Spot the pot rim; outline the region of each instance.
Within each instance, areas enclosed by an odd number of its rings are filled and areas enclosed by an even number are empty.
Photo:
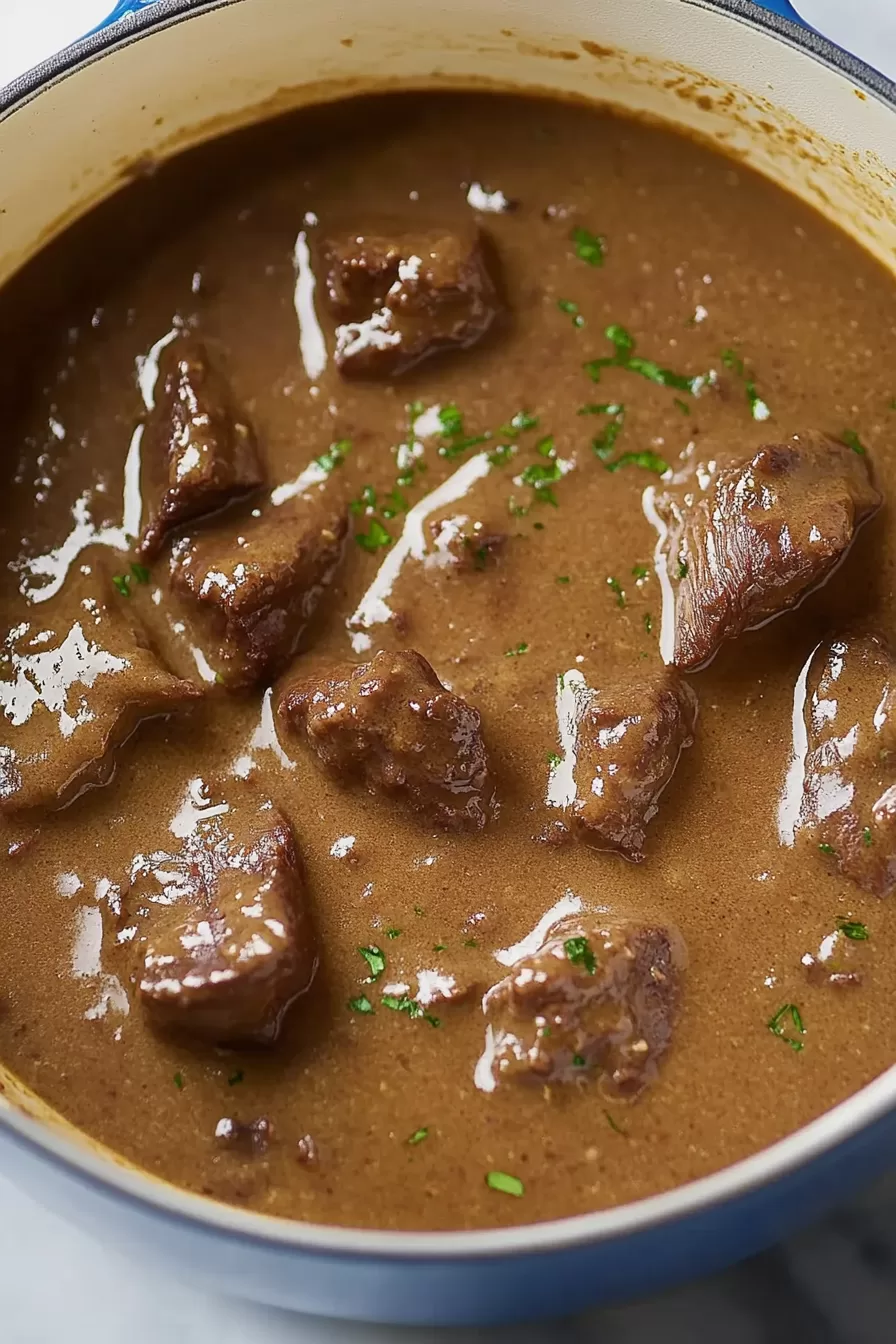
[[[248,1211],[183,1190],[75,1140],[5,1103],[0,1091],[0,1130],[17,1145],[94,1191],[170,1222],[185,1224],[234,1242],[323,1256],[360,1257],[428,1263],[549,1252],[635,1235],[757,1191],[836,1149],[896,1108],[896,1064],[854,1094],[803,1127],[749,1157],[702,1178],[633,1203],[558,1220],[487,1230],[436,1232],[408,1232],[362,1229],[297,1221]],[[0,89],[0,121],[15,113],[46,89],[89,64],[155,31],[243,0],[160,0],[97,30]],[[818,34],[746,0],[680,0],[696,7],[719,11],[744,24],[767,32],[851,79],[856,86],[896,111],[896,83]]]

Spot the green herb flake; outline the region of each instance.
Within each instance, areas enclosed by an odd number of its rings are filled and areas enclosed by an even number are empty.
[[[575,254],[578,259],[593,267],[601,267],[604,262],[606,250],[606,242],[603,236],[594,234],[582,226],[577,226],[572,230],[571,237],[574,247]]]
[[[596,959],[587,936],[575,936],[564,941],[564,949],[567,959],[574,965],[581,966],[590,975],[594,975],[596,970]]]
[[[214,676],[214,683],[221,685],[225,684],[225,680],[223,676],[220,671],[215,671]]]
[[[464,940],[463,946],[466,948],[478,948],[478,943],[476,939],[471,937]]]
[[[406,994],[399,996],[384,994],[381,1001],[384,1007],[396,1012],[403,1013],[413,1019],[424,1019],[434,1027],[438,1027],[442,1024],[439,1019],[425,1012],[421,1004]]]
[[[555,582],[561,585],[568,585],[570,582],[570,577],[566,575],[562,575],[557,577],[556,575]]]
[[[382,524],[375,518],[371,520],[369,530],[365,533],[355,533],[355,542],[365,550],[371,553],[375,552],[382,547],[390,545],[392,540],[391,535]]]
[[[428,1127],[420,1127],[411,1134],[405,1142],[410,1146],[415,1146],[422,1142],[428,1137],[429,1133]]]
[[[605,461],[604,465],[607,471],[615,472],[627,466],[637,466],[658,475],[662,475],[670,470],[669,464],[659,455],[649,450],[633,452],[625,452],[613,461]]]
[[[510,420],[499,428],[498,433],[503,436],[516,437],[521,433],[527,430],[538,426],[539,420],[537,416],[526,411],[518,411]]]
[[[632,567],[631,572],[632,576],[636,578],[636,580],[643,580],[647,578],[649,574],[649,570],[648,566],[641,564],[637,564]]]
[[[690,415],[690,405],[682,399],[677,397],[673,399],[673,403],[678,410],[684,415]]]
[[[179,1090],[183,1090],[185,1083],[183,1076],[180,1072],[176,1072],[173,1077],[175,1087]]]
[[[837,929],[847,938],[854,941],[867,941],[869,938],[869,933],[865,924],[859,921],[841,920],[837,924]]]
[[[374,1013],[373,1005],[367,996],[362,994],[349,1000],[348,1007],[352,1012],[364,1015],[370,1015]]]
[[[462,415],[456,404],[451,403],[440,408],[438,416],[442,429],[442,443],[439,448],[439,455],[448,459],[452,459],[462,454],[471,448],[489,440],[492,436],[490,432],[471,436],[466,435]]]
[[[863,841],[863,845],[866,847],[871,847],[873,841],[871,829],[869,826],[865,826],[862,833]]]
[[[148,584],[151,578],[150,571],[147,567],[139,563],[135,562],[130,565],[130,570],[131,574],[137,583],[144,585]]]
[[[828,856],[835,856],[835,850],[831,845],[825,842],[821,842],[818,847],[820,852]]]
[[[523,1182],[518,1177],[496,1170],[487,1172],[485,1179],[487,1186],[491,1189],[501,1193],[515,1197],[522,1197],[525,1189]]]
[[[683,559],[679,559],[677,570],[677,576],[680,581],[688,576],[688,565],[687,561]]]
[[[563,299],[559,299],[557,303],[558,308],[563,312],[571,316],[573,325],[577,328],[581,328],[585,324],[585,320],[579,312],[578,306],[574,301]]]
[[[514,657],[522,655],[529,651],[529,643],[522,641],[513,648],[505,652],[505,657]]]
[[[386,966],[385,958],[380,948],[374,945],[358,947],[358,952],[368,965],[370,974],[365,983],[374,983],[383,973]]]
[[[433,945],[432,950],[435,953],[443,952],[448,950],[447,944],[442,943],[438,943]]]
[[[386,929],[386,937],[391,940],[397,939],[401,934],[401,930],[395,927],[390,927]]]
[[[573,1067],[581,1069],[585,1068],[587,1063],[586,1059],[581,1054],[574,1054],[571,1060]]]
[[[414,914],[419,917],[424,915],[424,909],[416,904],[413,908]]]
[[[649,613],[645,613],[643,619],[645,630],[647,634],[651,634],[653,630],[653,616]]]
[[[326,452],[314,460],[328,475],[343,463],[351,447],[351,442],[347,438],[331,443]]]
[[[745,366],[742,358],[734,349],[728,348],[721,352],[721,359],[724,366],[737,374],[742,380],[745,376]]]
[[[131,595],[130,584],[130,575],[114,575],[112,578],[112,583],[121,596],[129,599]]]
[[[228,1077],[228,1086],[234,1086],[238,1085],[244,1081],[244,1071],[240,1069],[236,1071]]]
[[[628,1132],[620,1126],[608,1110],[604,1109],[604,1114],[611,1129],[616,1133],[627,1138]]]
[[[656,384],[679,391],[695,394],[705,381],[705,376],[691,376],[679,374],[660,365],[655,361],[635,354],[635,340],[627,330],[618,324],[611,324],[605,330],[605,336],[614,345],[614,354],[588,361],[584,365],[585,371],[594,382],[599,382],[604,368],[619,367],[639,375]]]
[[[553,768],[560,764],[563,758],[556,752],[549,752],[546,759],[549,765]]]
[[[805,1034],[805,1029],[798,1006],[791,1002],[782,1006],[767,1023],[767,1027],[773,1034],[787,1043],[796,1052],[802,1051],[804,1043],[785,1033],[792,1028],[801,1036]]]
[[[859,455],[867,455],[867,449],[861,441],[856,431],[849,429],[844,429],[840,436],[843,443]]]
[[[616,605],[620,608],[625,608],[626,604],[626,598],[620,582],[617,578],[611,576],[606,579],[607,585],[615,595]]]

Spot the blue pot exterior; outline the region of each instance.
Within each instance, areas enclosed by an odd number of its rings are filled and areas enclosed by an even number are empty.
[[[471,1250],[444,1256],[422,1247],[420,1255],[397,1255],[384,1238],[382,1251],[319,1249],[228,1227],[185,1207],[183,1212],[153,1200],[149,1184],[144,1198],[66,1158],[16,1124],[6,1122],[0,1108],[0,1166],[41,1203],[140,1260],[216,1292],[325,1316],[397,1324],[437,1325],[488,1324],[570,1314],[595,1303],[630,1299],[718,1269],[784,1238],[891,1165],[896,1141],[896,1111],[890,1110],[810,1160],[731,1196],[622,1232],[544,1249]],[[99,56],[116,31],[132,39],[152,30],[153,15],[186,17],[187,0],[119,0],[109,18],[73,52],[46,63],[0,94],[1,113],[82,59]],[[763,21],[767,30],[803,44],[845,70],[856,69],[867,85],[880,84],[881,96],[893,106],[892,87],[805,30],[787,0],[764,0],[763,8],[774,16]],[[707,0],[741,18],[759,14],[759,7],[740,0]]]
[[[618,1237],[550,1251],[437,1258],[428,1255],[421,1258],[316,1252],[234,1233],[159,1208],[123,1193],[52,1157],[21,1135],[0,1128],[0,1151],[4,1168],[39,1201],[129,1255],[179,1275],[196,1287],[320,1315],[396,1324],[438,1325],[489,1324],[570,1314],[594,1304],[641,1296],[721,1268],[787,1236],[891,1165],[896,1139],[896,1114],[891,1112],[809,1163],[795,1168],[784,1177],[685,1216]]]

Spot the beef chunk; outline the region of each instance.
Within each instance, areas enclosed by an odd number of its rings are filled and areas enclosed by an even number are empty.
[[[329,240],[325,245],[326,288],[332,310],[342,323],[336,329],[335,363],[344,375],[386,378],[401,374],[423,359],[447,348],[468,348],[483,337],[496,318],[500,305],[479,231],[471,227],[458,233],[435,231],[389,236],[354,234]]]
[[[601,1089],[608,1095],[632,1098],[653,1080],[671,1039],[686,958],[680,934],[672,928],[626,923],[606,925],[572,916],[554,927],[548,940],[536,952],[514,963],[508,976],[487,992],[482,1005],[488,1021],[486,1049],[475,1072],[478,1085],[489,1092],[505,1078],[566,1082],[583,1079],[598,1069]]]
[[[126,600],[114,590],[101,570],[95,567],[90,575],[78,575],[46,606],[28,608],[23,621],[8,631],[0,652],[0,812],[39,807],[52,809],[65,806],[87,789],[107,783],[114,773],[118,750],[144,719],[172,713],[191,705],[203,692],[169,674],[150,650]]]
[[[144,912],[144,926],[136,942],[139,957],[138,990],[145,1012],[154,1028],[217,1044],[267,1043],[276,1039],[286,1010],[311,984],[319,961],[301,863],[290,825],[269,802],[241,789],[221,801],[203,794],[200,781],[193,781],[190,795],[171,825],[184,841],[181,852],[141,855],[135,860],[129,908]]]
[[[483,571],[493,566],[508,541],[507,533],[480,521],[472,521],[467,515],[452,515],[435,518],[429,521],[430,547],[424,559],[425,567],[458,572]]]
[[[209,661],[226,684],[237,688],[276,676],[293,655],[302,632],[342,554],[348,524],[345,512],[332,506],[322,492],[292,499],[278,507],[268,505],[259,517],[247,517],[240,523],[224,520],[178,542],[171,551],[171,588],[187,605],[190,624],[205,649]]]
[[[684,670],[693,671],[712,660],[722,642],[766,622],[794,606],[828,577],[849,550],[859,526],[878,509],[882,500],[872,481],[867,459],[833,438],[806,432],[784,442],[762,446],[750,459],[716,470],[701,469],[694,481],[674,487],[655,500],[656,511],[667,528],[664,544],[670,578],[676,588],[674,663]]]
[[[683,749],[692,745],[698,705],[694,693],[673,668],[664,668],[636,680],[617,681],[596,690],[588,687],[580,671],[567,672],[558,691],[558,711],[566,739],[566,757],[553,765],[548,788],[548,803],[563,809],[566,826],[594,848],[617,851],[633,862],[643,861],[647,825],[657,813],[660,796],[671,779]],[[544,838],[557,841],[557,833]]]
[[[263,484],[263,472],[252,428],[234,410],[227,385],[209,361],[205,347],[193,337],[180,336],[161,351],[154,409],[148,415],[141,444],[141,486],[148,517],[138,548],[143,558],[155,557],[170,529],[220,508],[230,500]]]
[[[800,825],[823,859],[872,895],[887,896],[896,885],[896,669],[891,650],[880,636],[870,634],[851,637],[836,637],[820,645],[808,669],[805,716],[807,743]]]
[[[448,828],[480,829],[486,822],[491,803],[491,789],[486,752],[480,729],[480,715],[473,707],[444,688],[429,663],[418,652],[380,652],[367,664],[337,666],[328,677],[294,683],[284,691],[277,710],[285,727],[303,736],[325,769],[340,781],[362,781],[369,789],[400,797],[410,808],[430,822]]]

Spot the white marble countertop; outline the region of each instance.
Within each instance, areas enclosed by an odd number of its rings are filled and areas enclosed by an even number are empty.
[[[279,1344],[509,1344],[640,1344],[661,1339],[664,1344],[888,1344],[896,1337],[896,1173],[791,1242],[721,1274],[640,1303],[597,1310],[574,1320],[500,1330],[441,1331],[367,1327],[315,1320],[207,1296],[182,1282],[160,1277],[58,1220],[0,1177],[0,1341],[4,1344]],[[0,0],[0,85],[100,22],[113,8],[112,0]],[[838,41],[896,75],[896,6],[889,0],[792,0],[799,13]]]

